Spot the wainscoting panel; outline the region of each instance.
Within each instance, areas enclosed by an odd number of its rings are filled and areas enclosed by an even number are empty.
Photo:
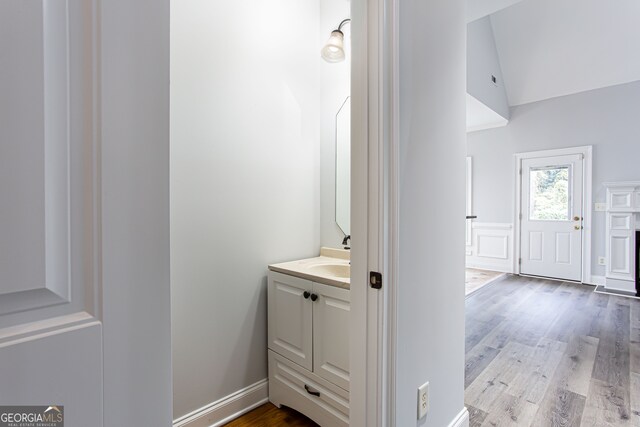
[[[474,268],[513,273],[513,255],[512,251],[513,227],[512,223],[488,223],[472,222],[472,231],[471,244],[466,246],[466,266],[470,268]]]

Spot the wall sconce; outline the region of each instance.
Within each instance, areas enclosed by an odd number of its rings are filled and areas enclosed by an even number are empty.
[[[324,60],[330,63],[335,63],[343,61],[345,59],[344,44],[344,35],[341,30],[343,26],[351,21],[351,19],[347,18],[340,23],[337,29],[332,31],[329,39],[321,51],[321,55]]]

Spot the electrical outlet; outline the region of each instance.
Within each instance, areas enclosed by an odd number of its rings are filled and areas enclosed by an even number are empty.
[[[606,264],[606,258],[601,256],[602,257],[598,257],[598,264],[601,265],[605,266]]]
[[[429,382],[427,382],[418,388],[418,419],[425,417],[429,409],[429,399],[428,390]]]
[[[598,212],[602,212],[606,211],[606,203],[595,203],[595,211]]]

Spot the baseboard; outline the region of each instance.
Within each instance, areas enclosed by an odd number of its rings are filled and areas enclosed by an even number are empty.
[[[608,289],[603,285],[597,285],[594,291],[596,293],[606,294],[624,297],[636,299],[640,300],[640,296],[636,296],[636,292],[623,291],[614,289]]]
[[[466,407],[456,416],[456,417],[449,425],[448,427],[469,427],[469,413]]]
[[[603,276],[592,275],[591,278],[592,279],[588,282],[584,282],[595,286],[603,285],[601,286],[604,286],[606,282],[606,280],[604,276]]]
[[[491,264],[489,263],[477,262],[472,260],[466,259],[466,268],[476,269],[490,271],[512,274],[514,273],[511,268],[507,266]]]
[[[173,427],[219,427],[263,404],[268,402],[268,380],[264,379],[250,386],[229,395],[217,401],[204,406],[173,421]]]

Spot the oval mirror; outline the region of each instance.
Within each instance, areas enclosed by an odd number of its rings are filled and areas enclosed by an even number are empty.
[[[350,172],[351,158],[350,121],[351,117],[350,106],[350,97],[347,97],[339,109],[336,115],[336,165],[335,169],[336,179],[336,203],[335,221],[345,235],[350,235]]]

